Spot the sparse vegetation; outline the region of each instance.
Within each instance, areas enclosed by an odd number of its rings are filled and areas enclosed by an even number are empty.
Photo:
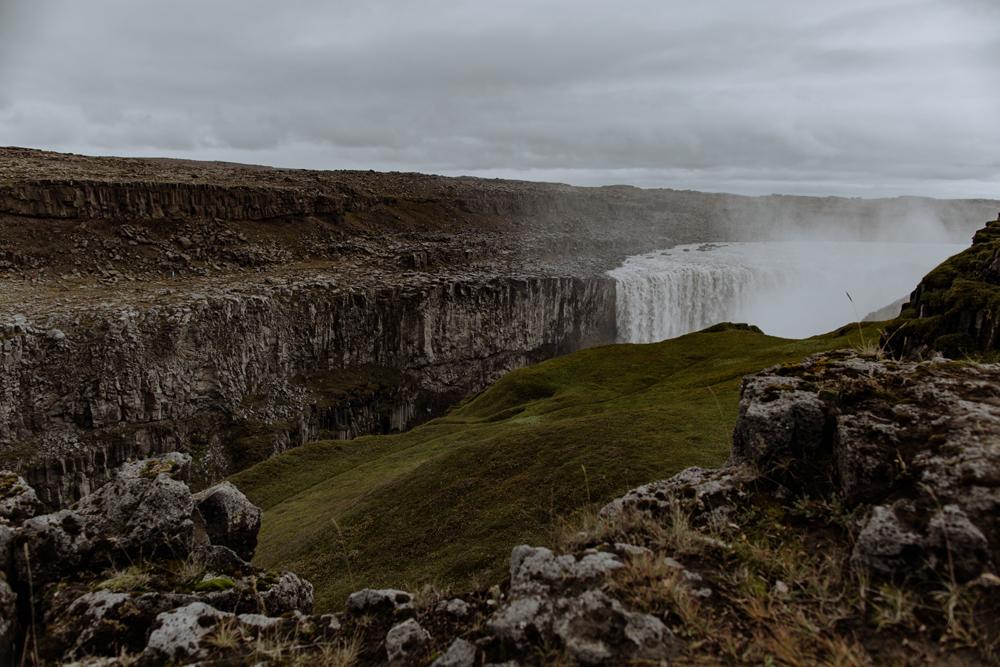
[[[590,542],[576,547],[623,542],[647,547],[649,553],[630,557],[626,567],[614,574],[614,592],[636,609],[666,619],[675,635],[685,640],[676,664],[691,665],[726,663],[769,665],[815,665],[932,664],[951,654],[963,664],[980,664],[997,659],[996,637],[988,635],[989,619],[998,610],[980,584],[946,584],[921,590],[871,582],[854,569],[849,557],[850,534],[847,528],[833,529],[841,519],[823,516],[816,510],[825,506],[837,513],[837,502],[813,502],[808,518],[794,508],[783,509],[761,493],[749,499],[745,512],[722,526],[696,526],[680,512],[672,510],[659,520],[633,512],[589,535]]]
[[[115,571],[112,575],[97,585],[97,588],[121,593],[126,592],[142,591],[148,588],[153,576],[143,567],[139,565],[133,565],[118,571]]]
[[[261,566],[289,568],[315,584],[318,610],[336,610],[360,581],[369,586],[418,586],[428,582],[459,587],[501,581],[511,547],[520,542],[543,543],[568,515],[587,512],[634,486],[668,476],[690,465],[715,466],[728,457],[741,377],[770,365],[794,362],[811,353],[856,344],[860,330],[854,326],[803,341],[769,337],[745,327],[721,327],[652,345],[625,345],[594,348],[514,372],[447,415],[404,434],[312,443],[275,457],[235,476],[232,480],[266,512],[256,560]],[[878,338],[876,325],[863,324],[861,331],[870,338]]]

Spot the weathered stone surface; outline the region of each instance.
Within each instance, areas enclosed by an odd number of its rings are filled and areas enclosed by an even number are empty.
[[[786,460],[801,462],[815,458],[822,450],[828,409],[815,393],[804,388],[806,383],[798,378],[765,373],[744,378],[741,389],[740,412],[733,435],[732,462],[771,466],[777,461]]]
[[[899,572],[904,572],[909,564],[919,556],[923,541],[919,535],[909,530],[899,518],[893,508],[881,505],[873,508],[857,538],[854,548],[853,559],[864,568],[884,576],[892,576]]]
[[[474,667],[477,653],[475,645],[465,639],[459,638],[452,642],[445,653],[440,656],[432,663],[432,667]]]
[[[192,560],[201,565],[210,572],[223,575],[241,577],[251,574],[253,570],[252,565],[238,556],[232,549],[222,546],[209,544],[195,547],[191,555]]]
[[[431,635],[415,620],[410,618],[392,627],[386,635],[385,647],[389,665],[401,666],[417,664],[427,651],[431,640]]]
[[[621,518],[627,511],[661,515],[676,506],[682,510],[697,516],[709,516],[715,513],[724,514],[729,512],[747,496],[747,486],[756,481],[757,477],[751,466],[743,465],[732,465],[721,468],[709,469],[697,467],[687,468],[668,479],[650,483],[631,490],[623,496],[612,501],[600,510],[600,516],[608,522]]]
[[[55,513],[38,516],[26,521],[15,535],[14,548],[14,557],[18,580],[23,581],[31,580],[38,583],[54,581],[81,568],[92,566],[91,556],[95,546],[93,529],[87,517],[71,510],[62,510]]]
[[[147,556],[162,555],[184,558],[189,554],[193,545],[194,523],[191,519],[194,505],[190,491],[186,484],[154,469],[152,476],[120,476],[79,501],[74,507],[77,512],[88,519],[92,531],[103,537],[112,550],[130,554]]]
[[[124,479],[155,478],[160,474],[164,474],[171,478],[185,482],[189,482],[191,477],[192,456],[179,452],[166,452],[158,456],[125,462],[115,470],[114,477]]]
[[[312,612],[314,600],[314,590],[312,584],[291,572],[282,572],[275,583],[260,592],[259,597],[265,613],[274,616],[293,611],[308,613]]]
[[[413,608],[412,595],[404,591],[393,589],[364,589],[353,593],[347,599],[346,607],[349,612],[356,614],[390,615],[412,613]]]
[[[231,482],[223,482],[195,495],[194,500],[211,544],[228,547],[245,560],[251,560],[256,548],[262,513],[260,509],[254,505]]]
[[[578,559],[571,554],[557,556],[550,550],[544,547],[533,547],[521,544],[513,549],[510,562],[511,594],[516,595],[540,593],[569,585],[583,584],[604,579],[612,572],[623,567],[621,560],[614,554],[606,552],[585,555]]]
[[[29,486],[26,481],[15,472],[0,470],[0,522],[7,522],[11,524],[18,524],[36,514],[39,508],[38,499],[34,489]]]
[[[609,665],[632,661],[665,662],[674,652],[672,635],[662,622],[654,616],[627,611],[618,601],[597,590],[589,590],[577,597],[566,599],[559,604],[553,618],[553,632],[562,642],[568,654],[580,663],[587,665]]]
[[[460,598],[455,598],[450,600],[444,601],[438,604],[438,610],[456,618],[463,619],[469,616],[471,612],[471,608],[469,604]]]
[[[159,614],[156,619],[156,623],[149,637],[143,656],[157,661],[182,663],[195,661],[208,655],[209,648],[202,645],[202,640],[223,620],[232,618],[232,614],[221,612],[201,602],[195,602],[183,607]]]
[[[14,533],[12,529],[6,525],[0,524],[0,575],[4,575],[9,579],[11,575],[14,561],[13,559],[14,537]]]
[[[17,633],[16,595],[4,578],[0,576],[0,664],[7,665],[14,665],[14,650]]]
[[[595,343],[609,343],[614,337],[614,284],[609,278],[456,276],[444,281],[418,276],[389,285],[375,277],[360,282],[320,273],[296,275],[288,284],[269,284],[253,277],[148,302],[132,303],[130,294],[97,305],[91,301],[47,315],[44,327],[0,312],[0,466],[15,464],[47,505],[64,507],[106,482],[114,468],[128,460],[176,450],[201,452],[193,468],[200,479],[215,479],[267,456],[315,438],[321,430],[344,438],[409,428],[517,367]],[[324,376],[348,383],[353,375],[360,392],[352,398],[321,395]],[[29,440],[35,444],[31,458],[4,461],[3,446]],[[237,442],[239,427],[258,428],[272,424],[253,434],[254,445]],[[67,339],[55,345],[49,337],[49,319],[67,334]],[[384,381],[369,383],[363,375],[383,368]]]

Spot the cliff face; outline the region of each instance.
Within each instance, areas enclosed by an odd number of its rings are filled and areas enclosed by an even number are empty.
[[[287,447],[317,437],[344,437],[403,429],[441,413],[448,404],[482,388],[511,369],[584,346],[614,341],[614,290],[607,279],[514,277],[433,283],[408,287],[349,289],[320,278],[277,286],[226,288],[151,305],[121,304],[88,312],[56,313],[41,324],[18,315],[4,322],[0,354],[0,438],[4,463],[17,466],[46,502],[60,506],[105,481],[108,470],[129,458],[176,449],[193,452],[201,478],[213,478]]]
[[[888,329],[885,336],[886,344],[900,354],[929,355],[936,351],[952,357],[1000,350],[1000,217],[975,233],[972,247],[944,262],[925,277],[910,296],[899,317]]]

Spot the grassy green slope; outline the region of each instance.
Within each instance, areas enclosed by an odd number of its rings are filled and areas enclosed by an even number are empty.
[[[780,339],[745,330],[705,331],[652,345],[620,345],[590,349],[510,373],[486,391],[442,417],[403,434],[313,443],[290,451],[236,475],[232,480],[265,511],[257,559],[259,565],[292,569],[314,582],[320,610],[338,609],[349,592],[365,586],[470,585],[500,581],[511,546],[524,542],[543,542],[558,519],[592,503],[602,503],[632,487],[694,465],[717,466],[728,456],[741,376],[773,364],[795,361],[811,353],[857,343],[857,327],[806,340]],[[866,337],[877,340],[875,325],[867,325]]]

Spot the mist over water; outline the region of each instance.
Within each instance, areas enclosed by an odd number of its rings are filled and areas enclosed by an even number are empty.
[[[777,241],[686,245],[628,258],[621,266],[607,273],[616,280],[618,337],[621,342],[653,342],[685,334],[724,321],[752,323],[774,336],[798,338],[824,333],[864,316],[908,295],[924,275],[943,260],[964,249],[968,244],[811,241]]]

